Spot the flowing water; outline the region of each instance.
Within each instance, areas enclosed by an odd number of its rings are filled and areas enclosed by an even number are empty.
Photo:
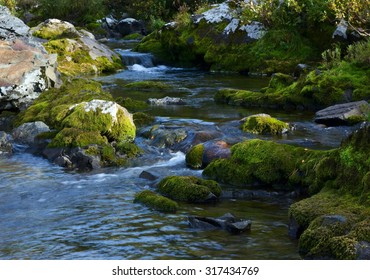
[[[0,259],[299,259],[296,242],[288,237],[288,207],[294,200],[288,196],[269,192],[264,196],[241,199],[228,196],[213,205],[180,203],[180,210],[175,214],[163,214],[133,203],[134,194],[150,187],[150,181],[139,177],[142,172],[154,170],[157,175],[188,175],[201,176],[201,172],[188,169],[185,164],[185,155],[182,151],[149,146],[151,142],[139,136],[136,142],[148,152],[130,168],[109,168],[89,173],[68,172],[42,159],[20,151],[9,157],[0,157]],[[185,106],[150,106],[147,112],[157,117],[155,123],[169,127],[179,127],[190,130],[216,130],[230,138],[245,139],[256,137],[239,131],[239,120],[247,115],[264,112],[294,125],[295,131],[285,136],[263,138],[313,148],[329,148],[338,146],[341,140],[351,131],[347,128],[324,128],[312,123],[312,115],[301,112],[281,112],[257,109],[253,110],[215,104],[212,97],[219,88],[229,87],[256,90],[267,85],[269,79],[261,77],[248,77],[232,74],[203,72],[196,69],[184,69],[158,65],[153,62],[150,55],[136,54],[128,50],[119,50],[129,68],[113,75],[96,78],[115,96],[130,97],[145,101],[149,98],[180,97],[187,101]],[[208,231],[189,228],[186,216],[195,215],[217,217],[229,212],[240,218],[252,220],[252,230],[248,233],[233,235],[224,231]],[[174,90],[142,92],[125,89],[124,84],[143,80],[163,81],[174,86]]]

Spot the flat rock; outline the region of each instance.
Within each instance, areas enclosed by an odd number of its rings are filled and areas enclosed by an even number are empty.
[[[250,231],[252,222],[249,220],[245,220],[237,219],[233,214],[227,213],[221,217],[215,218],[211,217],[189,216],[188,220],[191,227],[201,229],[207,230],[211,230],[222,229],[234,234],[238,234],[243,232]]]
[[[369,110],[369,106],[368,102],[364,101],[356,101],[358,102],[353,102],[341,104],[334,105],[324,109],[316,112],[314,121],[317,123],[322,124],[329,126],[347,125],[350,123],[350,119],[354,117],[359,118],[363,117],[363,111]]]

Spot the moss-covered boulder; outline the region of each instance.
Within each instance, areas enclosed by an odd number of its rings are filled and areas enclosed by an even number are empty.
[[[149,190],[145,190],[135,195],[134,203],[141,203],[155,210],[166,213],[174,213],[176,212],[178,208],[178,204],[174,201],[161,195]]]
[[[290,216],[294,223],[299,225],[297,233],[299,233],[299,251],[302,256],[307,259],[367,259],[369,256],[363,253],[370,250],[370,209],[369,204],[359,203],[358,197],[349,195],[345,195],[331,189],[325,189],[318,194],[294,204],[290,209]]]
[[[71,38],[76,38],[80,37],[80,33],[79,32],[75,27],[74,25],[68,22],[57,19],[49,19],[45,21],[36,26],[31,29],[32,31],[33,36],[48,40],[52,39]]]
[[[33,35],[50,41],[44,43],[44,46],[49,53],[56,53],[58,56],[58,70],[63,74],[69,76],[75,76],[95,74],[113,71],[122,67],[122,63],[119,56],[104,45],[96,41],[92,34],[84,30],[78,30],[70,23],[55,19],[51,19],[44,22],[34,28]]]
[[[62,127],[68,127],[82,129],[90,131],[99,131],[101,135],[105,136],[111,141],[126,142],[130,142],[134,140],[136,132],[136,128],[133,121],[132,115],[123,107],[114,102],[94,99],[88,102],[84,102],[76,104],[69,108],[69,111],[61,123]]]
[[[244,132],[248,132],[256,134],[262,134],[275,135],[282,134],[288,132],[289,128],[288,124],[270,116],[271,115],[263,114],[257,114],[259,115],[254,115],[247,117],[241,127]]]
[[[134,157],[140,154],[139,149],[132,143],[136,134],[136,128],[131,114],[123,107],[113,101],[113,97],[108,93],[103,91],[100,83],[84,79],[71,79],[66,81],[60,89],[53,89],[42,93],[39,99],[25,111],[20,113],[16,122],[19,125],[27,122],[42,121],[51,127],[53,132],[41,136],[45,139],[49,139],[49,143],[42,154],[50,160],[64,166],[86,170],[99,166],[126,165],[129,158]],[[86,162],[86,166],[80,165],[77,161]],[[61,153],[65,154],[65,157],[60,157]]]
[[[319,185],[324,188],[317,194],[307,199],[298,202],[292,205],[289,212],[293,234],[299,237],[299,250],[304,258],[356,259],[369,258],[370,242],[370,229],[369,225],[370,203],[370,161],[368,156],[370,152],[370,126],[368,125],[356,132],[343,142],[340,148],[318,162],[315,172]],[[333,220],[332,215],[341,216]]]
[[[292,190],[299,183],[306,186],[312,183],[314,178],[305,176],[308,170],[313,169],[318,158],[323,157],[325,153],[320,151],[315,151],[283,144],[279,144],[271,141],[266,141],[255,139],[245,141],[237,144],[231,147],[231,155],[230,159],[221,159],[211,162],[204,170],[203,175],[211,179],[228,184],[243,187],[248,187],[256,185],[274,186],[279,189]]]
[[[158,185],[158,191],[164,195],[170,198],[178,201],[193,202],[204,202],[215,201],[220,197],[221,193],[221,188],[217,182],[210,180],[203,180],[203,179],[191,176],[170,176],[161,180]]]

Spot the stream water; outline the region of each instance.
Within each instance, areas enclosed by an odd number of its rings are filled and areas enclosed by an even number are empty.
[[[9,157],[0,157],[0,259],[299,259],[296,241],[288,238],[288,207],[294,200],[288,196],[275,194],[245,199],[225,198],[215,204],[180,204],[180,210],[175,214],[163,214],[133,203],[134,194],[149,187],[150,181],[139,177],[142,172],[153,170],[162,175],[188,175],[201,176],[201,172],[188,169],[185,164],[185,156],[183,152],[150,145],[149,141],[139,136],[136,141],[148,152],[130,168],[109,168],[89,173],[68,172],[42,159],[20,151]],[[97,78],[115,96],[129,97],[145,101],[149,98],[161,98],[166,96],[181,97],[187,102],[184,106],[150,106],[147,112],[156,117],[155,124],[180,127],[186,130],[217,130],[227,137],[245,139],[256,137],[239,131],[238,124],[240,119],[254,113],[268,113],[295,126],[295,130],[288,135],[277,137],[263,137],[271,140],[318,149],[326,149],[338,146],[341,140],[351,132],[352,128],[325,128],[312,123],[313,115],[302,112],[287,112],[256,109],[252,110],[216,104],[212,99],[218,88],[229,87],[256,90],[267,85],[269,79],[261,77],[248,77],[234,74],[205,72],[195,69],[183,69],[157,65],[147,56],[123,49],[127,47],[120,42],[118,51],[125,57],[129,56],[128,69],[114,74]],[[240,218],[252,220],[252,232],[235,235],[222,231],[205,231],[190,228],[187,219],[187,215],[195,215],[217,217],[229,212]],[[151,80],[165,82],[174,86],[174,90],[142,92],[125,89],[124,85],[131,81]]]

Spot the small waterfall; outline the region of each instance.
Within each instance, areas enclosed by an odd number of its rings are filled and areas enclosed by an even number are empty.
[[[134,52],[130,50],[125,50],[119,49],[115,51],[121,55],[121,57],[124,64],[124,65],[129,66],[135,65],[135,64],[143,66],[147,68],[152,67],[154,67],[153,59],[154,59],[153,55],[149,53],[142,53]]]

